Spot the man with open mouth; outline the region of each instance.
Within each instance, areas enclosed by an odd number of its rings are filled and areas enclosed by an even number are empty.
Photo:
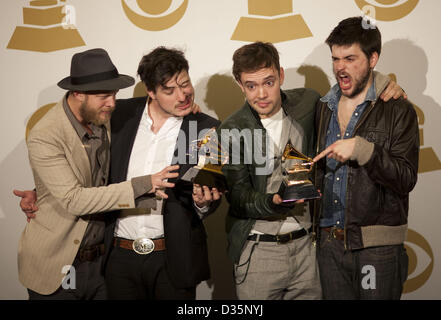
[[[406,238],[409,196],[417,181],[419,150],[419,130],[416,112],[409,101],[402,99],[382,101],[379,97],[389,80],[372,74],[381,54],[381,34],[377,27],[367,26],[362,17],[343,19],[331,33],[326,42],[331,49],[334,73],[338,82],[318,104],[316,115],[316,124],[318,132],[318,155],[314,158],[317,170],[316,182],[323,193],[323,199],[315,213],[316,230],[319,235],[318,258],[323,295],[325,299],[399,299],[407,276],[408,257],[403,244]]]

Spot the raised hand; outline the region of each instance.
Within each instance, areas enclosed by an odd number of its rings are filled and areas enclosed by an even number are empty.
[[[159,197],[165,199],[169,198],[168,197],[165,192],[164,193],[165,188],[172,188],[176,185],[173,183],[167,182],[167,179],[179,177],[177,172],[171,172],[179,169],[179,165],[175,165],[173,166],[168,166],[159,172],[151,176],[152,185],[152,189],[147,193],[154,193]]]
[[[380,97],[383,101],[387,102],[388,101],[392,98],[395,100],[401,97],[401,96],[405,99],[407,99],[407,95],[404,91],[395,81],[391,80],[388,85],[386,89],[381,93]]]

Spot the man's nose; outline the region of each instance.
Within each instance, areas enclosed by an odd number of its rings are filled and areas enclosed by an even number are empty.
[[[337,60],[339,61],[335,61],[334,64],[336,71],[342,71],[346,68],[346,64],[345,63],[343,60]]]
[[[261,98],[266,98],[267,96],[267,92],[264,86],[260,86],[258,90],[258,97]]]
[[[107,106],[114,107],[115,107],[116,103],[116,93],[109,95],[109,97],[108,97],[106,102]]]
[[[177,93],[178,102],[179,101],[184,101],[186,99],[186,95],[184,89],[185,88],[178,87],[176,91]]]

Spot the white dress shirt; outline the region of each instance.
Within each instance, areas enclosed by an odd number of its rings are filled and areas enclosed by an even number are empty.
[[[128,171],[126,179],[129,180],[134,177],[150,174],[155,174],[171,164],[178,136],[183,119],[182,117],[169,117],[165,122],[157,133],[153,133],[151,129],[153,122],[148,113],[148,101],[139,125],[139,126],[131,153],[129,163]],[[157,205],[155,209],[129,209],[123,210],[120,216],[117,220],[114,235],[118,237],[135,240],[142,237],[153,238],[159,238],[164,236],[163,219],[162,212],[163,200],[156,200]]]

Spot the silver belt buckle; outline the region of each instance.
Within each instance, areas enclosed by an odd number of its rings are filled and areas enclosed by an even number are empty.
[[[135,252],[142,255],[148,254],[154,251],[155,245],[153,241],[151,239],[147,238],[138,238],[132,243],[132,247]]]

